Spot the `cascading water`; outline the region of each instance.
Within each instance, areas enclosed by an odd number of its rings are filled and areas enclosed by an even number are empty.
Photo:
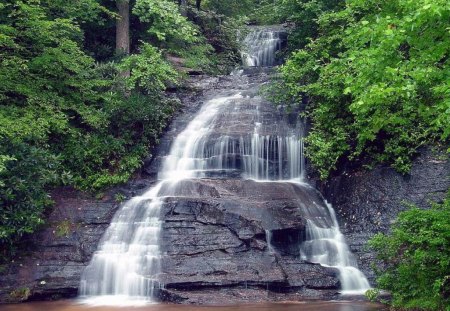
[[[350,251],[343,235],[340,231],[334,210],[329,204],[326,204],[327,210],[322,210],[318,213],[319,217],[312,216],[310,210],[306,211],[305,215],[308,215],[306,238],[301,247],[301,255],[302,259],[306,260],[326,266],[338,268],[340,274],[340,279],[342,290],[342,294],[363,294],[366,290],[370,289],[370,285],[367,279],[362,272],[358,269],[356,260]]]
[[[114,217],[90,263],[83,273],[80,286],[80,294],[90,302],[107,305],[133,305],[152,302],[156,291],[161,288],[161,262],[164,258],[160,249],[159,237],[161,232],[160,212],[167,198],[179,197],[197,191],[186,186],[184,181],[191,180],[222,178],[251,179],[262,182],[288,183],[294,187],[311,187],[303,182],[304,163],[303,154],[303,132],[301,124],[293,124],[283,121],[273,123],[267,120],[267,115],[273,115],[272,108],[268,109],[257,96],[240,91],[208,100],[183,131],[177,135],[158,175],[160,182],[145,193],[126,202]],[[362,273],[356,267],[356,262],[352,256],[339,229],[333,209],[316,203],[306,207],[303,213],[308,221],[305,241],[301,244],[301,256],[304,260],[338,268],[339,272],[343,291],[362,291],[370,287]],[[270,66],[274,64],[274,53],[280,46],[278,31],[259,29],[247,37],[248,53],[243,53],[243,63],[248,66]],[[270,243],[272,235],[271,230],[265,230],[270,254],[276,252]]]
[[[80,286],[80,293],[82,297],[88,298],[89,303],[104,305],[114,305],[143,304],[151,301],[154,290],[160,286],[157,277],[160,267],[159,235],[161,224],[159,217],[162,201],[158,194],[163,184],[159,184],[142,196],[134,198],[125,203],[115,216],[100,243],[98,251],[94,255],[89,265],[83,273]]]
[[[342,293],[347,294],[360,294],[371,288],[369,282],[362,272],[357,267],[357,262],[347,246],[344,236],[340,231],[334,211],[330,204],[325,204],[326,208],[320,205],[310,206],[303,211],[307,219],[307,230],[304,241],[301,246],[301,259],[327,266],[334,267],[339,270]],[[259,66],[273,66],[275,58],[275,52],[281,48],[280,32],[267,30],[262,28],[250,33],[244,41],[248,49],[242,53],[242,59],[243,65],[248,67]],[[280,142],[287,138],[286,151],[289,156],[289,164],[292,168],[289,174],[292,183],[300,181],[299,186],[305,187],[301,182],[303,178],[303,135],[285,137],[277,137],[277,145],[281,146]],[[260,150],[253,150],[252,155],[270,154],[273,150],[277,151],[270,143],[270,141],[266,141]],[[260,174],[260,168],[254,171],[250,169],[253,173],[251,177],[257,179],[271,179],[267,169],[265,174]],[[280,172],[277,177],[282,180],[284,175]],[[256,123],[255,133],[261,125]],[[283,149],[278,149],[278,154],[283,154]],[[266,232],[266,236],[270,237],[270,234]],[[256,136],[255,141],[261,138]],[[278,157],[274,154],[273,158]]]
[[[314,214],[308,209],[304,211],[309,218],[307,222],[307,230],[305,240],[301,246],[301,255],[302,259],[328,266],[337,268],[340,272],[340,279],[343,293],[362,293],[371,287],[370,286],[364,274],[357,268],[357,264],[355,259],[348,248],[344,237],[340,231],[334,211],[330,205],[326,204],[327,208],[326,210],[318,206],[314,206]],[[244,66],[250,67],[255,66],[270,66],[274,64],[274,55],[281,45],[281,41],[279,32],[272,32],[266,29],[260,29],[248,35],[244,42],[247,46],[247,52],[242,53],[242,59]],[[294,146],[294,153],[289,159],[289,164],[301,170],[291,170],[289,175],[291,179],[303,180],[303,137],[292,136],[287,138],[290,142],[287,146],[293,146],[292,140],[299,143],[299,147]],[[268,148],[253,152],[254,155],[269,152],[271,144],[268,142],[262,146]],[[269,180],[268,173],[261,175],[257,172],[250,175],[257,180],[262,176]],[[255,130],[256,132],[260,124],[256,124]],[[278,145],[283,138],[278,137]],[[278,176],[282,179],[283,175],[279,172]],[[300,149],[301,155],[295,153]],[[282,154],[281,148],[278,153]],[[292,151],[287,151],[289,155]],[[255,137],[256,140],[260,137]]]
[[[241,53],[243,65],[249,67],[267,67],[276,65],[275,53],[281,49],[282,41],[281,35],[283,31],[276,29],[268,29],[265,27],[259,27],[249,33],[244,40],[245,51]]]

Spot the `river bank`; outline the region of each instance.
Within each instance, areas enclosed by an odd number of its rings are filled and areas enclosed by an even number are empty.
[[[204,311],[208,310],[215,311],[377,311],[388,310],[385,305],[363,302],[350,302],[346,301],[334,302],[314,301],[312,302],[292,302],[276,303],[254,304],[245,304],[225,306],[191,306],[167,304],[158,304],[132,308],[133,311]],[[95,307],[80,304],[73,300],[66,300],[55,302],[42,302],[26,303],[17,305],[0,305],[0,311],[38,311],[42,310],[49,311],[121,311],[130,310],[129,307],[109,307],[101,306]]]

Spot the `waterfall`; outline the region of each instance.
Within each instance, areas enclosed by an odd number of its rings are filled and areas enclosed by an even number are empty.
[[[230,178],[251,179],[261,182],[285,182],[297,187],[311,187],[304,183],[303,127],[300,121],[294,124],[288,122],[279,114],[277,122],[268,121],[275,113],[273,108],[259,96],[250,96],[244,92],[237,90],[232,94],[217,96],[205,102],[200,110],[174,140],[169,153],[165,156],[158,177],[158,183],[144,193],[124,203],[112,220],[89,264],[83,272],[80,285],[80,295],[86,302],[104,305],[137,305],[154,302],[159,289],[165,288],[161,281],[161,262],[165,259],[159,246],[162,227],[161,212],[167,197],[181,196],[186,193],[192,194],[196,189],[186,188],[185,180],[205,178]],[[333,209],[328,205],[312,205],[303,210],[307,223],[306,237],[301,246],[301,259],[337,268],[340,272],[341,285],[344,291],[360,291],[369,288],[368,282],[360,271],[339,229]],[[246,37],[247,52],[242,54],[246,66],[274,66],[275,52],[280,46],[280,34],[272,30],[258,29]],[[277,252],[271,244],[272,235],[271,230],[265,230],[270,254]]]
[[[318,205],[308,207],[304,212],[308,219],[305,240],[300,247],[302,259],[325,266],[333,267],[338,269],[343,294],[361,294],[370,288],[370,284],[362,272],[358,269],[356,260],[350,251],[343,235],[340,231],[334,210],[327,202],[326,209]],[[251,173],[246,176],[259,180],[270,180],[269,168],[269,154],[278,151],[279,160],[284,150],[287,155],[289,170],[288,175],[292,182],[297,182],[302,186],[304,168],[303,147],[303,133],[299,136],[277,137],[276,143],[270,144],[271,136],[262,137],[257,134],[261,124],[255,122],[255,132],[252,142],[252,157],[246,159],[244,166],[246,171]],[[257,29],[249,34],[244,41],[247,51],[242,53],[243,66],[274,66],[275,52],[281,48],[280,33],[266,29]],[[278,180],[283,180],[285,176],[282,172],[282,166],[279,162]],[[273,249],[270,242],[271,234],[266,231],[267,241],[270,249]],[[275,154],[272,159],[278,158]],[[268,161],[260,161],[265,158]],[[286,143],[282,144],[284,139]],[[275,144],[278,148],[274,148]]]
[[[282,30],[277,30],[269,29],[265,27],[259,27],[261,28],[256,28],[247,35],[243,42],[245,48],[241,55],[244,67],[264,67],[276,65],[275,56],[276,52],[281,49],[282,40],[281,38]]]
[[[114,217],[90,263],[83,273],[79,293],[91,303],[104,305],[137,304],[152,302],[155,290],[162,287],[158,280],[161,256],[158,242],[161,226],[159,216],[164,197],[178,195],[181,190],[177,187],[180,181],[191,178],[203,178],[238,170],[243,177],[261,181],[273,179],[278,180],[293,180],[302,178],[303,160],[302,150],[303,144],[297,129],[293,129],[284,136],[279,133],[275,135],[263,135],[260,120],[256,116],[253,134],[242,134],[231,133],[218,137],[212,135],[221,125],[217,117],[235,113],[241,104],[238,100],[244,97],[239,93],[231,96],[217,98],[207,101],[195,117],[173,142],[170,152],[165,158],[159,176],[160,182],[147,192],[126,202]],[[254,115],[258,116],[257,112],[258,106],[254,106]],[[284,127],[278,131],[287,132]]]
[[[80,296],[89,297],[89,303],[104,305],[126,305],[131,304],[136,305],[150,302],[155,290],[160,287],[157,277],[160,267],[159,235],[161,224],[159,217],[162,200],[158,196],[162,182],[142,196],[134,198],[125,203],[115,216],[100,243],[98,250],[94,255],[89,265],[83,273],[80,286]]]
[[[196,178],[216,176],[231,171],[239,171],[242,177],[257,180],[274,180],[301,179],[303,175],[304,160],[303,155],[303,140],[301,136],[302,128],[287,129],[282,127],[274,129],[272,134],[265,134],[257,112],[258,106],[254,107],[255,117],[252,121],[255,125],[252,134],[246,133],[233,133],[229,131],[223,135],[218,136],[214,135],[223,125],[216,119],[220,115],[231,115],[240,108],[240,103],[235,101],[244,98],[240,93],[233,96],[217,98],[206,103],[195,118],[175,140],[170,153],[165,159],[163,168],[159,174],[160,179],[177,179]]]
[[[342,290],[342,294],[363,294],[366,290],[371,289],[367,279],[362,272],[358,269],[356,260],[350,251],[343,235],[340,231],[334,210],[330,204],[326,203],[326,210],[319,206],[319,212],[317,213],[318,206],[314,206],[313,209],[308,210],[304,213],[308,215],[306,235],[305,241],[301,244],[301,258],[314,263],[318,263],[324,266],[333,267],[338,269]],[[314,211],[318,216],[313,216],[311,211]]]

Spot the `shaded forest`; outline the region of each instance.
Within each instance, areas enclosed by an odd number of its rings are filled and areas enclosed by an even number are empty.
[[[247,0],[238,1],[200,0],[100,0],[63,1],[59,0],[4,0],[0,5],[0,240],[2,259],[10,258],[23,236],[32,233],[44,223],[45,213],[53,204],[48,192],[60,186],[69,186],[96,194],[107,188],[128,181],[140,167],[180,104],[169,92],[181,87],[190,74],[226,75],[240,64],[240,38],[248,25],[282,24],[289,30],[288,45],[280,54],[287,60],[278,70],[267,92],[274,103],[294,112],[298,109],[312,123],[306,142],[307,156],[322,180],[340,173],[340,167],[346,166],[370,169],[377,165],[389,165],[407,176],[414,158],[425,145],[442,152],[447,159],[449,149],[450,121],[449,72],[448,68],[450,4],[443,0],[396,0],[383,2],[368,0]],[[393,291],[393,305],[414,308],[448,310],[450,286],[450,247],[449,198],[428,211],[412,210],[401,216],[390,237],[378,236],[371,242],[388,268],[380,280],[380,287]],[[404,256],[396,263],[399,248]]]

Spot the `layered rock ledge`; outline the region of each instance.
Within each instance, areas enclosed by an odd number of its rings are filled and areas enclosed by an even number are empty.
[[[252,181],[237,180],[241,176],[237,175],[227,180],[216,177],[198,181],[186,180],[183,186],[191,190],[176,197],[167,196],[162,212],[164,223],[161,239],[163,253],[162,276],[165,287],[160,293],[160,298],[166,301],[204,304],[261,301],[317,299],[337,299],[339,283],[335,270],[299,260],[299,246],[306,219],[301,210],[302,191],[307,191],[319,201],[319,195],[309,187],[298,188],[288,184],[268,183],[257,189]],[[247,83],[259,83],[266,78],[259,74],[251,80],[226,77],[220,78],[197,77],[192,80],[187,92],[180,95],[183,105],[181,113],[175,118],[154,154],[146,161],[141,176],[131,181],[127,185],[113,189],[100,201],[69,189],[58,189],[52,196],[57,204],[49,216],[45,227],[28,238],[28,247],[11,263],[0,268],[0,302],[19,301],[26,299],[52,299],[76,296],[82,271],[88,263],[112,217],[120,204],[118,200],[140,194],[156,182],[161,160],[167,153],[172,140],[182,130],[204,101],[216,95],[218,84],[221,90],[245,88]],[[329,202],[333,203],[342,230],[363,271],[373,282],[374,276],[371,264],[375,263],[374,254],[365,247],[367,240],[377,232],[386,232],[398,213],[406,208],[405,201],[427,209],[430,201],[440,201],[450,185],[449,175],[450,165],[448,158],[424,149],[422,155],[417,158],[409,175],[403,176],[386,167],[379,167],[371,171],[352,171],[331,179],[327,184],[318,186]],[[247,92],[247,96],[255,96],[253,92]]]
[[[306,219],[303,209],[310,204],[310,200],[321,202],[321,198],[313,188],[290,183],[270,182],[257,182],[250,180],[226,179],[183,180],[177,187],[187,190],[185,196],[167,197],[163,209],[163,217],[165,221],[162,232],[161,246],[164,256],[162,262],[162,280],[165,285],[164,293],[172,300],[185,303],[197,303],[206,299],[213,292],[217,292],[218,297],[230,295],[227,300],[265,300],[272,295],[274,299],[287,299],[292,296],[312,299],[335,297],[340,286],[336,270],[300,260],[300,252],[299,248],[306,224]],[[241,293],[242,298],[236,298],[235,293]]]

